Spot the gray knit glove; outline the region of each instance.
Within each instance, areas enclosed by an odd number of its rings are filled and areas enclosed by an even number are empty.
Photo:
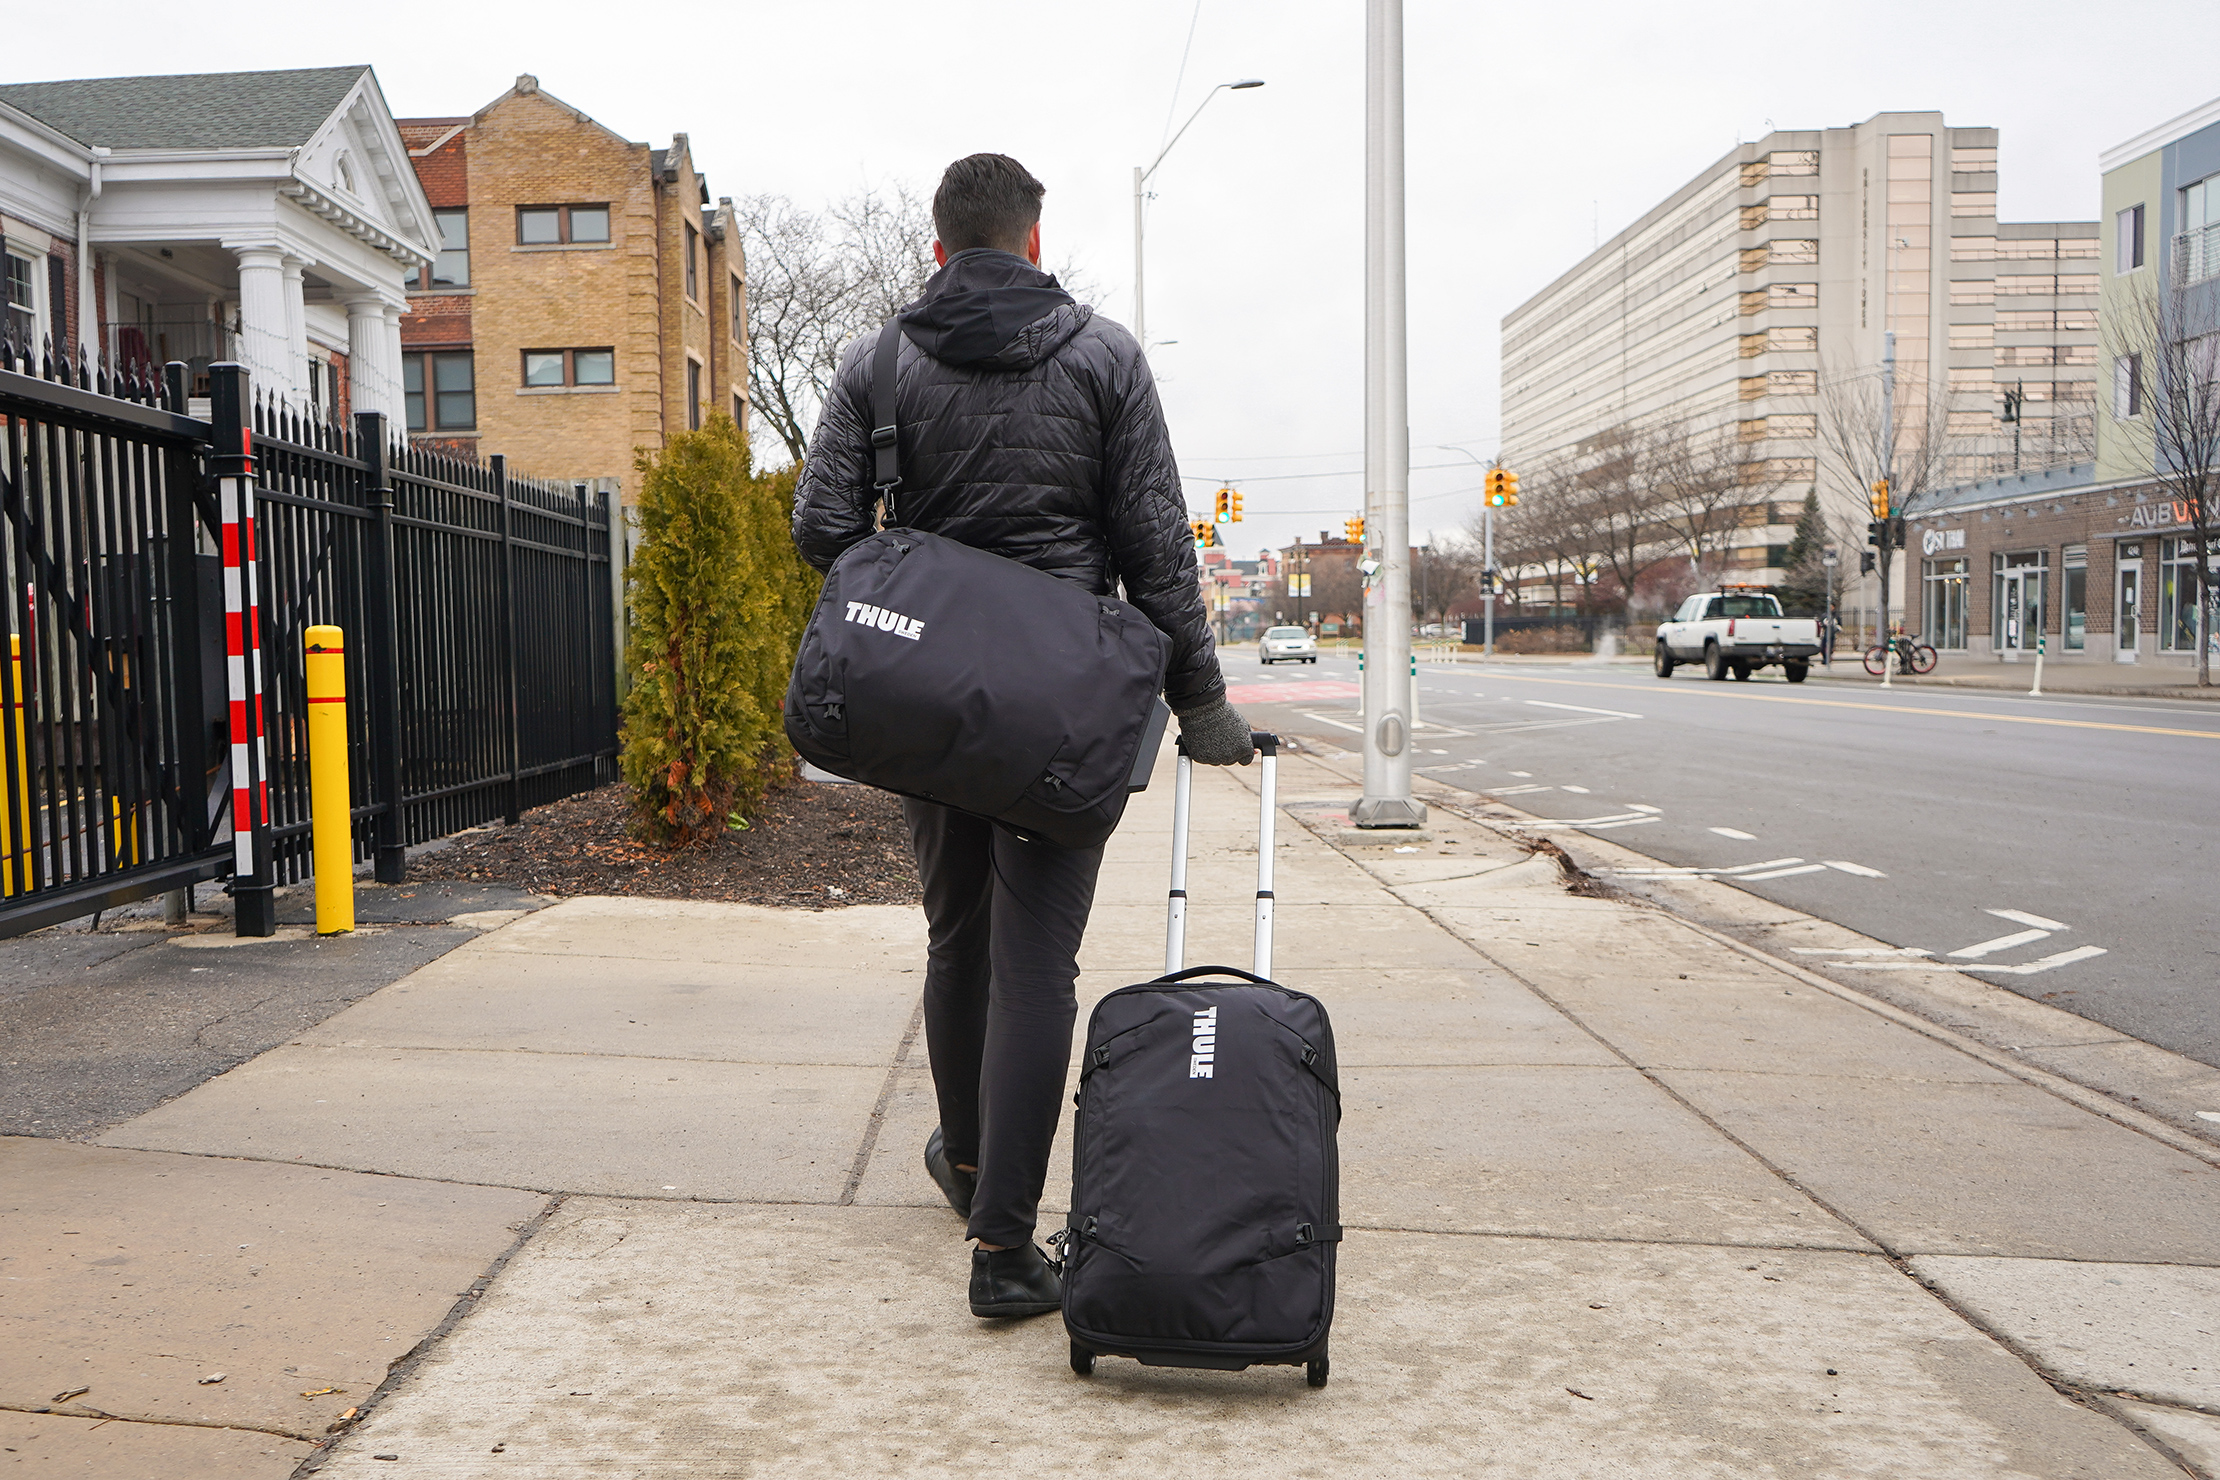
[[[1199,708],[1177,712],[1187,755],[1199,763],[1220,766],[1249,764],[1254,754],[1249,723],[1222,698]]]

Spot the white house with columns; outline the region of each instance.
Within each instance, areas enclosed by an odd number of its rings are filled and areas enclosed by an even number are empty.
[[[215,361],[235,359],[250,367],[253,386],[319,418],[372,409],[402,421],[400,322],[409,280],[436,255],[433,217],[371,68],[339,68],[0,84],[0,224],[11,324],[112,361],[185,362],[196,377]]]

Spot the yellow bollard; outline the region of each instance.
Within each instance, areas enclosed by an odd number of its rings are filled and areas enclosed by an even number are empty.
[[[8,799],[0,799],[0,898],[15,895],[16,846],[13,833],[14,815],[21,814],[31,837],[36,838],[37,830],[30,813],[28,755],[25,740],[25,704],[19,634],[10,634],[9,702],[11,709],[12,753],[0,774],[13,774],[15,794],[10,805]],[[25,888],[29,888],[29,875],[27,870]]]
[[[313,626],[305,634],[313,850],[317,934],[324,935],[351,932],[355,927],[354,891],[343,634],[337,626]]]

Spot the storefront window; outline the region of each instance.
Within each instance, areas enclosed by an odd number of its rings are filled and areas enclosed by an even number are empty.
[[[1963,558],[1924,561],[1924,622],[1922,633],[1928,644],[1940,650],[1961,651],[1966,648],[1968,561]]]
[[[2047,568],[2046,552],[1999,553],[1993,556],[1994,586],[1991,639],[1993,648],[2001,652],[2034,652],[2044,628],[2044,603]]]
[[[2159,580],[2160,587],[2159,640],[2163,650],[2193,653],[2197,645],[2199,628],[2195,589],[2195,541],[2182,538],[2171,538],[2161,541]],[[2220,555],[2210,564],[2204,594],[2208,615],[2203,627],[2216,652],[2220,652],[2220,598],[2213,585],[2220,580]]]
[[[2061,591],[2063,623],[2063,649],[2071,651],[2084,651],[2086,644],[2086,598],[2087,554],[2085,546],[2068,546],[2062,553],[2062,574]]]

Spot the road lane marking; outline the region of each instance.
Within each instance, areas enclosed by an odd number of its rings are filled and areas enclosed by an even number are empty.
[[[1556,788],[1538,783],[1514,786],[1487,788],[1487,793],[1493,795],[1520,795],[1548,791]]]
[[[1529,778],[1532,773],[1523,771],[1519,771],[1513,770],[1510,774],[1517,777],[1524,778]]]
[[[1607,828],[1655,823],[1659,821],[1658,817],[1640,814],[1621,813],[1585,819],[1544,819],[1536,822],[1518,824],[1531,829],[1576,828]]]
[[[1755,835],[1747,832],[1732,828],[1715,826],[1707,829],[1718,835],[1737,840],[1755,840]]]
[[[1353,733],[1364,734],[1363,727],[1311,711],[1297,711],[1307,718],[1334,726]]]
[[[1574,785],[1567,784],[1561,785],[1560,789],[1566,792],[1585,795],[1590,793],[1590,789],[1585,787]]]
[[[1776,878],[1827,871],[1825,864],[1810,864],[1797,867],[1786,868],[1764,872],[1740,875],[1741,880],[1750,881]]]
[[[2220,729],[2199,730],[1987,712],[1937,709],[1911,705],[1823,699],[1730,689],[1722,691],[1688,686],[1681,693],[1749,702],[1765,702],[1879,711],[1902,715],[1948,717],[1999,723],[2017,723],[2220,740]],[[1586,680],[1547,678],[1536,675],[1500,674],[1499,679],[1624,691],[1627,685]]]
[[[2048,939],[2052,932],[2045,930],[2027,930],[1990,940],[1949,952],[1949,956],[1956,959],[1974,959],[2007,949]]]
[[[1640,719],[1645,716],[1629,712],[1528,699],[1524,702],[1530,705],[1589,713],[1629,719]]]
[[[2067,931],[2071,926],[2020,910],[1986,908],[1984,912],[2003,919],[2045,931]]]
[[[1884,872],[1864,865],[1846,861],[1828,860],[1825,866],[1861,877],[1876,878],[1888,877]]]
[[[1973,964],[1962,969],[1969,971],[1979,971],[2026,976],[2037,974],[2058,967],[2093,958],[2107,953],[2105,949],[2091,946],[2081,946],[2031,962],[2013,966]]]
[[[1658,807],[1645,804],[1624,804],[1631,810],[1649,813],[1659,813],[1663,810]]]
[[[1722,867],[1700,866],[1645,868],[1610,868],[1597,870],[1597,872],[1623,876],[1658,877],[1720,876],[1735,877],[1754,871],[1803,864],[1802,858],[1791,857],[1755,863]]]

